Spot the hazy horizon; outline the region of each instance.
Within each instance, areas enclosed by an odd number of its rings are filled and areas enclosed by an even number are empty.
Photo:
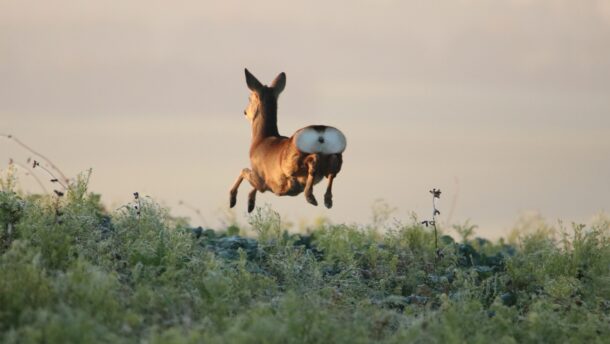
[[[285,136],[309,124],[331,124],[345,132],[348,142],[343,169],[335,181],[333,210],[308,205],[303,196],[279,198],[267,192],[257,197],[257,205],[268,203],[292,222],[323,216],[336,223],[370,221],[372,203],[378,198],[397,208],[394,217],[408,222],[412,211],[424,220],[431,215],[429,188],[441,188],[441,220],[459,224],[471,218],[481,236],[496,237],[504,234],[523,213],[538,212],[550,220],[585,222],[598,213],[608,211],[610,183],[610,5],[605,1],[459,1],[436,3],[409,1],[352,1],[292,3],[271,1],[241,3],[236,1],[113,1],[85,3],[62,0],[46,3],[30,1],[0,1],[0,134],[11,134],[49,157],[70,176],[93,167],[91,190],[100,194],[109,207],[129,202],[135,190],[169,206],[175,215],[187,215],[200,224],[193,211],[177,204],[182,201],[201,210],[207,226],[216,227],[228,206],[228,190],[241,169],[248,166],[250,127],[243,115],[248,95],[243,73],[245,66],[265,84],[281,72],[287,73],[287,85],[279,101],[279,130]],[[10,157],[23,165],[29,154],[10,141],[0,138],[0,168],[4,170]],[[247,184],[241,186],[235,213],[240,222],[245,223]],[[20,175],[25,191],[38,192],[39,188],[26,176]],[[326,184],[324,180],[313,189],[320,201]]]

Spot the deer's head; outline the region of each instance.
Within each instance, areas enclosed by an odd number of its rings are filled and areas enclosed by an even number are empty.
[[[259,80],[246,69],[245,70],[246,83],[251,92],[248,105],[243,114],[252,122],[261,117],[264,121],[266,116],[270,116],[274,117],[266,119],[276,121],[277,105],[277,101],[286,84],[286,75],[282,72],[273,80],[270,86],[263,85]]]

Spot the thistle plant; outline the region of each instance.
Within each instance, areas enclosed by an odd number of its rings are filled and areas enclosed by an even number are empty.
[[[435,248],[436,253],[439,258],[442,254],[441,250],[438,247],[438,233],[436,223],[436,215],[440,215],[440,211],[436,207],[436,199],[440,199],[441,191],[442,190],[434,188],[429,191],[432,195],[432,205],[433,207],[432,220],[426,220],[421,223],[427,227],[432,226],[434,230]]]
[[[141,217],[141,205],[140,196],[138,192],[134,192],[133,194],[135,203],[134,208],[136,210],[136,214],[138,218],[138,222],[140,221]]]

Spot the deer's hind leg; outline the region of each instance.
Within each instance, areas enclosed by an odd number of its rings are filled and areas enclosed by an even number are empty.
[[[304,192],[307,202],[315,206],[319,205],[313,194],[313,187],[316,170],[318,166],[318,162],[319,158],[317,154],[312,154],[305,158],[304,163],[308,169],[308,174],[305,187]]]
[[[332,186],[334,179],[336,176],[336,174],[329,174],[327,178],[328,178],[328,183],[326,191],[324,197],[324,201],[325,205],[328,209],[332,208],[333,203],[332,198]]]
[[[257,189],[263,190],[264,189],[259,176],[254,173],[248,168],[243,168],[230,191],[230,206],[231,208],[235,206],[238,189],[244,178],[253,186],[253,188],[248,195],[248,212],[250,212],[254,209],[255,203],[255,198]]]
[[[339,154],[334,154],[329,157],[329,171],[327,175],[328,181],[326,192],[324,197],[325,205],[329,209],[333,206],[332,195],[332,187],[334,179],[341,168],[342,162],[342,156]]]
[[[257,190],[258,189],[254,188],[249,192],[248,197],[248,213],[252,212],[254,210],[256,197]]]

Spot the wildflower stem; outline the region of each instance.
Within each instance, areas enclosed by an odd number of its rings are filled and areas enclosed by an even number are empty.
[[[35,179],[35,180],[43,191],[44,193],[48,194],[48,190],[46,189],[44,185],[38,177],[27,167],[13,161],[11,163],[21,169],[25,171],[25,174],[30,176]]]
[[[433,213],[432,222],[434,230],[435,246],[435,250],[438,251],[438,239],[437,234],[436,217],[438,210],[437,210],[435,202],[436,197],[433,193],[432,204],[433,202]]]
[[[55,176],[51,171],[42,165],[41,165],[35,161],[34,163],[34,167],[39,167],[43,170],[53,179],[50,179],[54,182],[56,182],[61,185],[64,190],[68,189],[67,188],[67,186],[58,179]]]
[[[0,133],[0,136],[8,139],[13,141],[20,146],[35,155],[39,157],[47,163],[54,170],[59,174],[63,181],[67,184],[69,180],[56,165],[53,164],[51,160],[42,154],[36,151],[27,145],[11,134],[4,134]]]

